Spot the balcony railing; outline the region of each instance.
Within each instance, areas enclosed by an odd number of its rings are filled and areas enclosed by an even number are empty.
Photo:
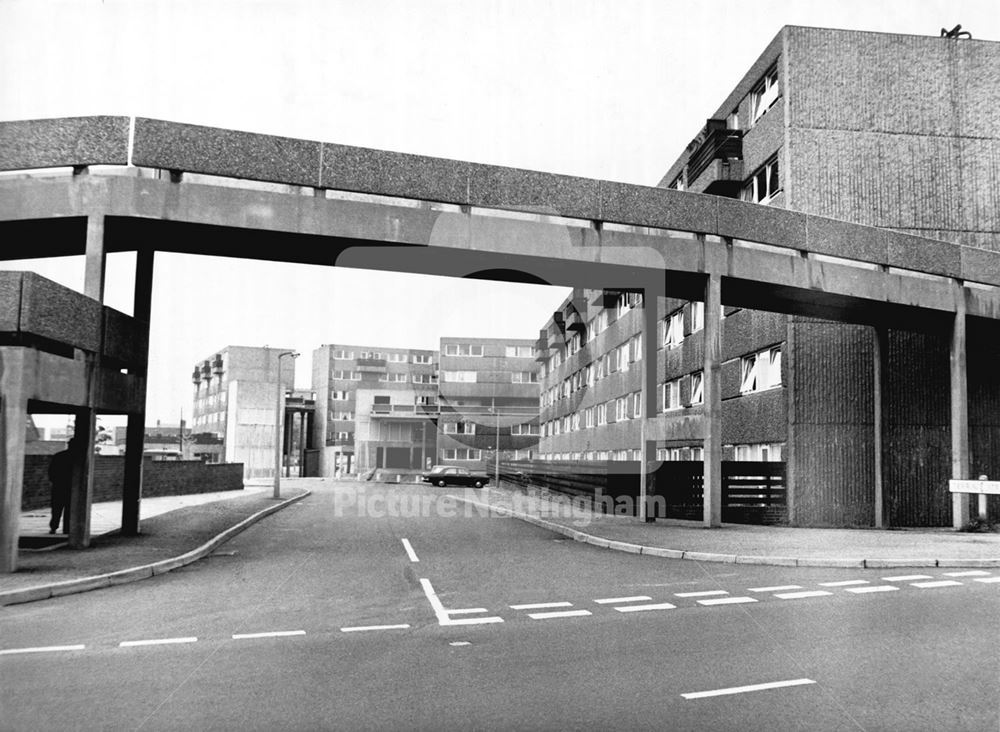
[[[703,173],[714,160],[742,159],[742,130],[732,129],[727,128],[725,120],[709,119],[705,127],[695,142],[700,143],[689,159],[687,180],[690,186]]]

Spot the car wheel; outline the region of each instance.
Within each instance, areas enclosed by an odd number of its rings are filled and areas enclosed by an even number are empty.
[[[437,482],[437,486],[441,487],[445,487],[447,482],[443,479],[439,479]]]
[[[475,484],[475,488],[482,488],[484,484],[482,480],[476,480],[474,486]]]

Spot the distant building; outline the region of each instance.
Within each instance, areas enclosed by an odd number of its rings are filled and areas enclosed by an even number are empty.
[[[313,384],[316,395],[316,442],[320,450],[320,474],[329,475],[364,472],[375,469],[419,470],[436,454],[437,380],[437,351],[337,344],[327,344],[313,351]]]
[[[209,462],[236,462],[244,464],[244,478],[273,478],[275,462],[275,432],[278,388],[285,393],[293,390],[295,367],[294,358],[278,356],[293,350],[286,348],[227,346],[196,364],[192,373],[194,409],[191,430],[196,447],[194,452]],[[286,436],[290,428],[286,419]]]
[[[539,382],[534,340],[490,339],[470,337],[447,337],[441,339],[439,396],[440,416],[437,435],[439,464],[493,466],[498,451],[500,459],[526,459],[535,456],[539,439]]]

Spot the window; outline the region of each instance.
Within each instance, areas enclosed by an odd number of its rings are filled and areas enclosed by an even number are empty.
[[[607,372],[607,356],[602,356],[597,359],[596,364],[596,380],[602,379],[606,376]]]
[[[582,341],[581,334],[578,332],[574,333],[569,342],[568,349],[569,355],[572,355],[580,351]]]
[[[538,383],[538,377],[537,373],[528,371],[521,371],[519,372],[512,372],[512,383]]]
[[[751,119],[754,124],[777,100],[779,95],[777,64],[774,64],[764,75],[761,81],[755,86],[750,95],[751,105]]]
[[[336,390],[331,392],[331,400],[340,401],[349,400],[349,392],[344,390]]]
[[[342,349],[338,349],[334,351],[333,356],[334,359],[338,359],[345,360],[354,358],[354,353],[351,351],[347,351]]]
[[[412,364],[428,364],[432,363],[432,359],[431,355],[425,354],[412,354]]]
[[[615,406],[616,422],[624,421],[629,419],[628,410],[628,404],[629,400],[628,397],[620,397],[615,400]]]
[[[354,416],[353,412],[347,411],[338,414],[336,419],[343,420],[353,420]]]
[[[581,428],[581,416],[579,412],[572,414],[571,423],[571,431],[579,431]]]
[[[691,377],[691,387],[690,404],[695,405],[704,403],[704,385],[703,372],[699,371],[692,374]]]
[[[616,369],[619,371],[626,372],[629,368],[629,355],[630,347],[628,342],[624,343],[616,349]]]
[[[432,406],[436,405],[436,397],[432,396],[415,396],[415,404],[422,406]]]
[[[379,360],[383,360],[383,355],[381,352],[373,351],[363,351],[359,353],[359,358],[364,359]]]
[[[524,358],[533,357],[533,346],[505,346],[505,357],[511,358],[515,357],[518,358]]]
[[[782,459],[782,454],[784,443],[757,443],[753,444],[746,444],[734,445],[734,460],[739,461],[749,461],[780,462]]]
[[[632,337],[629,342],[629,357],[632,362],[640,361],[642,357],[642,334],[640,333]]]
[[[388,361],[396,363],[405,363],[409,360],[407,354],[403,353],[389,353],[388,356]]]
[[[472,461],[481,459],[481,451],[477,449],[471,449],[460,448],[456,449],[442,449],[442,455],[444,460],[450,460],[463,461],[467,460]]]
[[[691,302],[692,324],[691,333],[704,329],[704,302]]]
[[[620,319],[634,308],[640,305],[642,301],[642,297],[641,293],[625,292],[618,295],[616,302],[616,318]]]
[[[343,370],[332,370],[332,379],[351,380],[361,380],[361,376],[360,372]]]
[[[742,200],[752,202],[766,204],[781,190],[778,161],[777,155],[757,170],[753,176],[744,186],[741,196]]]
[[[595,318],[596,321],[594,329],[595,333],[600,333],[607,329],[609,318],[607,310],[602,310]]]
[[[437,377],[433,374],[412,374],[412,382],[416,384],[432,384],[436,382]]]
[[[594,427],[594,407],[589,407],[584,410],[584,422],[585,428],[590,428]]]
[[[678,346],[682,343],[684,336],[683,311],[679,310],[670,316],[665,322],[664,335],[662,343],[665,346],[674,347]]]
[[[606,403],[601,403],[596,406],[597,424],[599,425],[603,425],[607,424],[606,411]]]
[[[674,179],[674,180],[668,187],[675,190],[682,191],[686,190],[686,188],[683,177],[683,172]]]
[[[442,380],[446,382],[471,383],[477,383],[477,372],[473,371],[442,371]]]
[[[483,346],[470,344],[446,344],[445,350],[445,354],[449,356],[483,356]]]
[[[631,397],[632,403],[632,409],[631,413],[634,418],[642,418],[642,396],[641,392],[637,391],[632,393]]]
[[[526,423],[516,424],[511,426],[511,435],[540,435],[538,424]]]
[[[776,347],[741,358],[741,380],[740,393],[748,393],[761,391],[781,385],[781,347]]]
[[[663,411],[666,411],[680,408],[680,380],[677,379],[664,383],[662,387],[663,393],[662,397],[663,403]]]
[[[336,439],[343,441],[349,441],[353,440],[354,433],[347,431],[341,431],[336,433]]]
[[[460,422],[444,422],[444,434],[459,434],[472,435],[476,434],[476,423],[459,421]]]
[[[381,375],[379,381],[385,383],[404,383],[408,382],[408,374],[402,373],[388,373]]]

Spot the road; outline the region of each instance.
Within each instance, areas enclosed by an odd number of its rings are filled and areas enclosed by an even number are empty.
[[[256,524],[206,559],[178,571],[136,584],[0,609],[0,727],[4,730],[123,729],[381,730],[385,729],[1000,730],[1000,570],[840,570],[713,564],[630,555],[580,544],[514,519],[483,515],[448,495],[477,496],[476,490],[325,483],[305,500]]]

